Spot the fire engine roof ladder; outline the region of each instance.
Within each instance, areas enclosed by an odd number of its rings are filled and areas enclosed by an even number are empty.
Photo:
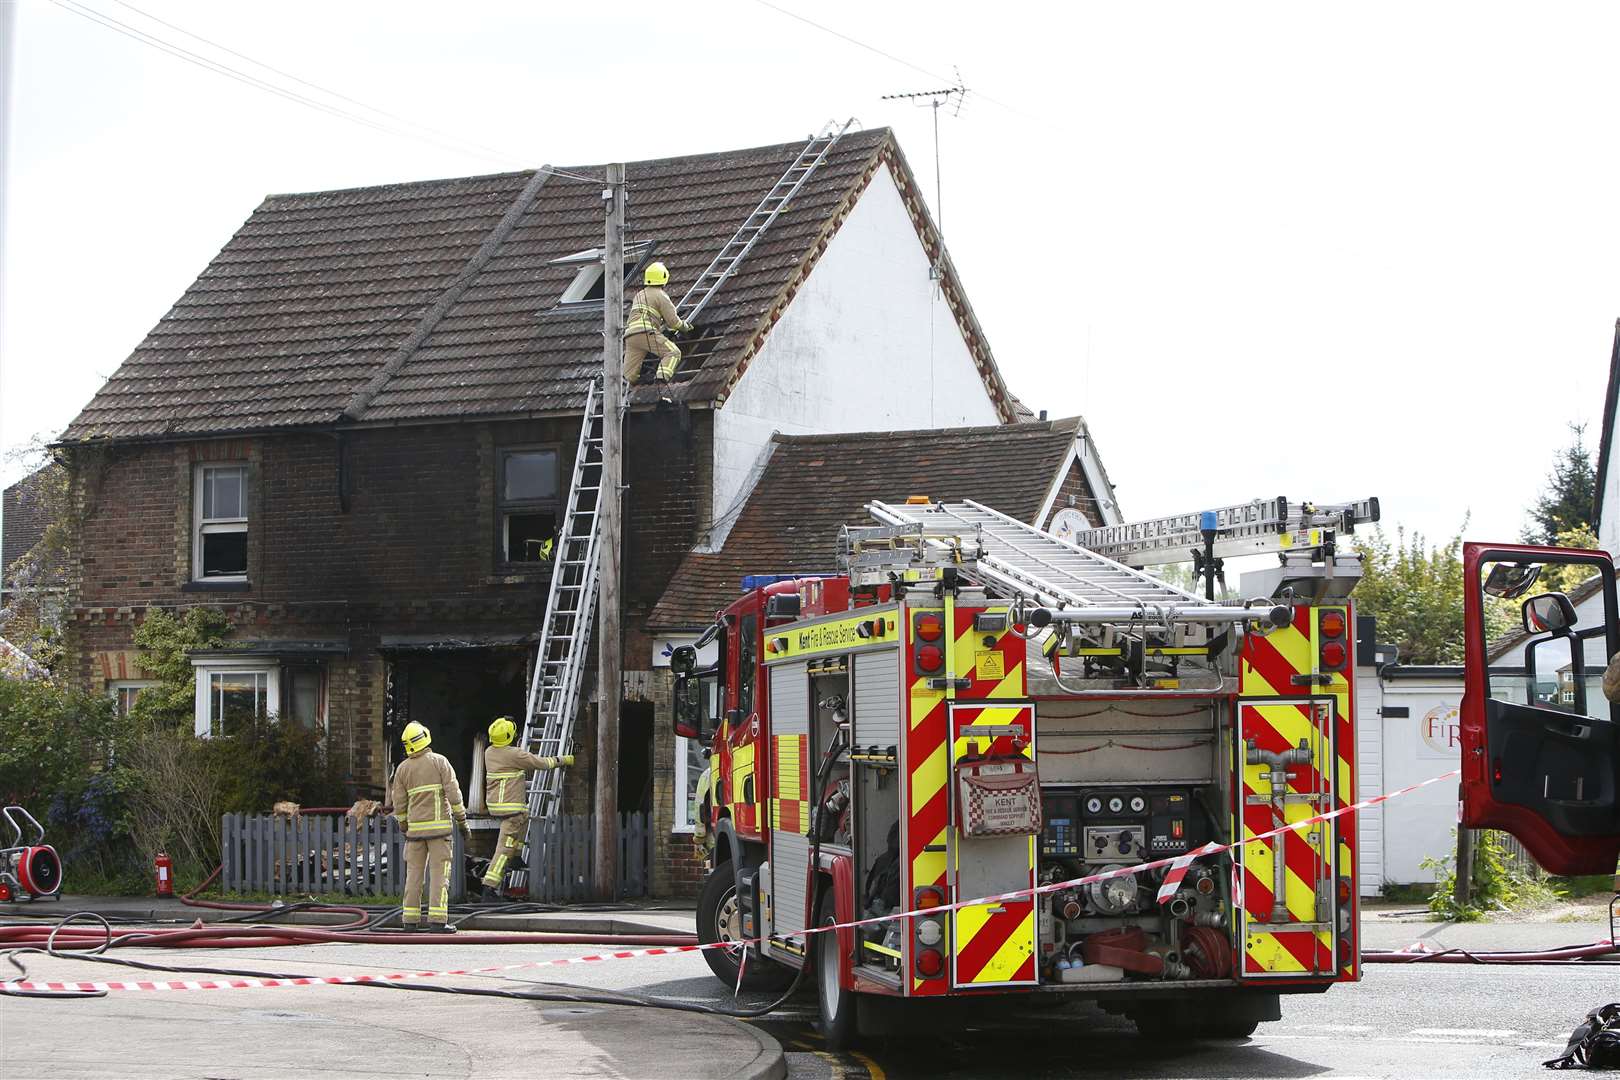
[[[1352,532],[1356,525],[1378,522],[1380,513],[1377,497],[1348,503],[1324,504],[1278,498],[1255,500],[1206,512],[1173,515],[1155,519],[1077,531],[1072,542],[1086,549],[1138,567],[1190,561],[1192,551],[1204,549],[1203,529],[1211,525],[1216,531],[1213,554],[1219,558],[1283,552],[1296,548],[1318,548],[1336,532]]]
[[[853,117],[835,130],[834,122],[830,122],[806,143],[789,167],[706,268],[702,271],[676,306],[678,314],[686,322],[695,323],[699,314],[723,283],[731,275],[769,227],[830,153],[836,144],[854,122]]]
[[[1099,554],[1074,545],[969,499],[961,502],[894,505],[874,501],[867,506],[873,518],[890,526],[976,537],[979,553],[963,562],[963,574],[1008,597],[1044,607],[1052,622],[1123,623],[1146,627],[1193,623],[1227,623],[1265,620],[1274,613],[1269,609],[1215,604]],[[1045,625],[1046,616],[1036,616],[1035,625]],[[859,539],[859,530],[851,530],[852,537]]]
[[[602,476],[603,400],[600,376],[587,384],[585,407],[563,523],[553,552],[553,570],[530,689],[521,745],[541,757],[555,757],[570,753],[583,673],[587,665],[598,582],[599,496]],[[544,820],[556,814],[564,771],[548,770],[532,774],[526,802],[532,820]],[[531,855],[525,843],[525,862]]]

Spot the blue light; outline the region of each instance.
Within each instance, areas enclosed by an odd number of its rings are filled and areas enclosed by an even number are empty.
[[[741,580],[742,591],[746,592],[780,582],[795,580],[802,575],[794,574],[755,574],[744,576]]]
[[[1218,516],[1216,512],[1210,511],[1205,511],[1200,514],[1200,530],[1206,532],[1213,532],[1218,531]]]

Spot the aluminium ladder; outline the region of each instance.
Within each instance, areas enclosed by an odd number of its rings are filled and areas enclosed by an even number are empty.
[[[1377,497],[1346,503],[1322,504],[1277,497],[1233,505],[1211,511],[1217,532],[1213,554],[1219,558],[1282,552],[1298,547],[1320,546],[1310,533],[1319,529],[1330,538],[1334,532],[1352,532],[1357,525],[1375,523],[1381,516]],[[1155,565],[1189,561],[1192,550],[1204,550],[1202,513],[1191,513],[1077,531],[1072,542],[1088,550],[1136,566]]]
[[[683,322],[692,323],[720,287],[732,274],[769,227],[830,153],[839,140],[854,122],[853,117],[835,130],[832,121],[806,143],[789,167],[706,268],[698,276],[675,307]]]
[[[1010,597],[1021,597],[1046,607],[1061,609],[1129,609],[1155,620],[1169,616],[1198,618],[1198,609],[1219,610],[1200,597],[1101,555],[1057,538],[972,500],[958,502],[895,505],[872,501],[867,508],[874,519],[890,526],[915,526],[932,531],[946,529],[977,538],[980,554],[962,565],[963,575],[993,586]]]
[[[587,384],[585,406],[564,519],[553,554],[553,570],[528,699],[521,746],[541,757],[560,757],[571,752],[582,679],[588,660],[598,581],[599,506],[602,483],[604,403],[600,376]],[[528,784],[527,803],[531,821],[547,820],[558,811],[564,771],[555,769],[534,772]],[[527,842],[524,847],[524,866],[533,866]]]

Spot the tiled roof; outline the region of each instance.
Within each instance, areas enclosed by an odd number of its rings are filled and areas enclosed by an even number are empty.
[[[647,620],[650,626],[668,628],[702,626],[738,593],[740,580],[745,574],[836,571],[840,526],[872,523],[864,505],[873,500],[899,502],[918,494],[937,500],[974,499],[1023,521],[1032,521],[1066,461],[1081,425],[1078,418],[1004,426],[877,433],[774,437],[771,458],[719,553],[690,552]]]
[[[10,580],[10,568],[42,539],[50,522],[51,509],[44,491],[53,478],[58,466],[46,465],[6,488],[3,494],[3,507],[0,511],[0,574],[6,582]]]
[[[579,267],[551,260],[602,244],[601,188],[560,174],[601,175],[602,166],[570,166],[551,175],[546,170],[267,198],[76,419],[63,438],[141,438],[250,431],[338,422],[387,422],[564,412],[580,408],[584,381],[601,367],[601,306],[557,306]],[[888,129],[846,134],[702,313],[699,326],[714,347],[695,349],[677,396],[691,403],[721,401],[879,165],[889,163],[931,255],[939,242]],[[653,242],[649,256],[669,265],[676,299],[727,241],[804,145],[797,141],[774,146],[628,164],[628,240]],[[1009,397],[951,273],[946,281],[990,392],[1011,420]]]

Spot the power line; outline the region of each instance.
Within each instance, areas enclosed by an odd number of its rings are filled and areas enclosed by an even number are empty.
[[[767,0],[753,0],[758,4],[886,59],[943,83],[958,81],[930,70],[889,52]],[[973,91],[979,98],[1028,119],[1036,118],[1023,110],[978,91]]]
[[[381,133],[414,140],[462,154],[510,164],[514,157],[455,145],[441,139],[392,126],[315,99],[244,72],[131,25],[74,0],[51,0],[56,6],[118,33],[196,66],[336,118],[347,120]]]
[[[311,89],[439,137],[500,157],[515,157],[497,149],[482,145],[391,112],[305,79],[156,16],[124,0],[112,0],[117,4],[155,23],[175,31]]]

